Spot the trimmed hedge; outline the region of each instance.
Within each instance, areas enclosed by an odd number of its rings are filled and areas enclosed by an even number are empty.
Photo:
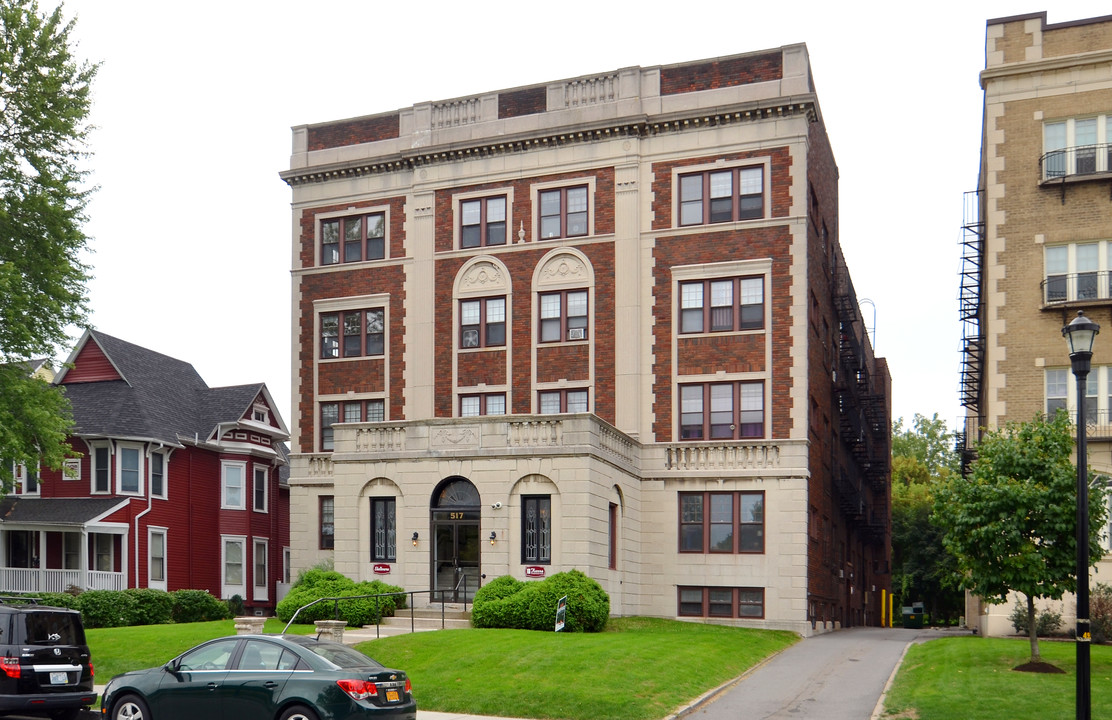
[[[564,632],[601,632],[609,619],[609,597],[598,583],[577,569],[554,575],[540,582],[522,582],[510,576],[502,576],[481,587],[475,594],[472,609],[472,624],[479,628],[509,628],[554,631],[557,601],[566,595],[567,601]]]
[[[120,627],[125,626],[196,622],[227,619],[231,617],[227,604],[203,590],[181,590],[170,593],[164,591],[144,588],[131,588],[121,591],[93,590],[77,593],[33,593],[26,596],[36,598],[40,604],[80,610],[85,628]]]
[[[404,592],[402,588],[378,580],[358,583],[336,571],[314,568],[303,573],[287,595],[276,607],[276,615],[281,622],[289,622],[300,608],[316,600],[329,597],[346,597]],[[297,616],[298,623],[311,623],[318,620],[343,619],[350,627],[361,627],[379,622],[383,616],[392,616],[396,609],[406,607],[406,595],[399,595],[390,597],[353,599],[334,602],[325,601],[304,609]]]

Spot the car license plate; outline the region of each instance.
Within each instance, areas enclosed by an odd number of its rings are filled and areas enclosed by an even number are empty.
[[[387,702],[400,702],[399,690],[387,690],[386,694],[386,698]]]
[[[50,683],[54,685],[62,684],[66,684],[68,681],[68,677],[66,672],[61,671],[57,672],[50,672]]]

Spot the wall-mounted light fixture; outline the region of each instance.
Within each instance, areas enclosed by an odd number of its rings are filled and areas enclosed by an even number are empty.
[[[418,541],[419,535],[417,531],[414,531],[412,535],[412,544],[415,548],[418,544]]]
[[[491,546],[494,546],[496,542],[497,537],[496,532],[492,530],[489,538]]]

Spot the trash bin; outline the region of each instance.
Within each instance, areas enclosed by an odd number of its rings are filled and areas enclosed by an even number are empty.
[[[915,603],[911,606],[903,606],[902,611],[903,627],[910,629],[922,629],[923,625],[923,611],[924,607],[922,603]]]

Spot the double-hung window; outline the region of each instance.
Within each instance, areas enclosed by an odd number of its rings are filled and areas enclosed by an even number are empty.
[[[142,481],[142,475],[143,465],[141,448],[120,445],[117,450],[118,494],[142,494],[143,490]]]
[[[586,340],[588,327],[588,294],[586,290],[568,290],[557,292],[543,293],[539,295],[539,341],[543,343]]]
[[[334,496],[328,495],[319,497],[319,549],[334,549]]]
[[[322,358],[327,359],[342,357],[346,358],[370,356],[379,356],[384,354],[384,308],[338,312],[320,314],[320,350]]]
[[[371,560],[378,562],[394,562],[396,558],[396,498],[371,498]]]
[[[1108,425],[1112,412],[1112,366],[1093,366],[1086,384],[1086,402],[1085,409],[1086,423],[1090,425]],[[1075,383],[1071,382],[1071,371],[1067,368],[1047,368],[1045,372],[1045,406],[1047,415],[1052,416],[1059,410],[1065,410],[1073,420],[1078,407]]]
[[[522,562],[548,564],[551,560],[552,536],[551,513],[551,496],[526,496],[522,498]]]
[[[538,409],[541,414],[576,413],[589,412],[588,389],[562,389],[538,392]]]
[[[679,552],[702,553],[764,553],[764,493],[760,491],[744,492],[714,492],[680,493]]]
[[[679,180],[679,209],[681,226],[709,224],[761,218],[764,214],[764,166],[754,166],[719,169],[680,175]]]
[[[680,435],[682,440],[694,440],[760,438],[764,436],[764,389],[762,381],[752,382],[705,383],[679,386],[681,414],[680,419]]]
[[[94,448],[93,475],[93,493],[107,493],[111,491],[110,476],[110,451],[108,447],[98,446]]]
[[[504,296],[460,301],[460,348],[474,348],[504,346],[506,342],[506,299]]]
[[[269,577],[268,566],[269,542],[265,539],[254,539],[253,544],[253,600],[258,601],[264,601],[268,599]]]
[[[320,447],[321,451],[332,451],[334,448],[334,432],[333,425],[339,422],[339,403],[331,402],[329,403],[320,403]]]
[[[167,532],[165,528],[158,528],[150,527],[148,531],[148,588],[165,590],[167,586],[166,569],[166,540]]]
[[[245,509],[245,482],[246,464],[242,462],[222,462],[222,509]]]
[[[484,246],[497,246],[506,244],[507,217],[507,198],[503,196],[460,201],[460,248],[472,248]]]
[[[245,596],[245,555],[246,539],[242,536],[227,536],[223,538],[222,569],[223,598],[230,598],[236,595]]]
[[[267,513],[268,505],[268,468],[255,466],[253,469],[253,511]]]
[[[150,491],[152,496],[164,498],[168,496],[165,483],[165,454],[161,452],[152,452],[149,459],[150,467]]]
[[[537,193],[540,207],[539,216],[540,238],[546,239],[578,237],[588,235],[589,219],[588,185],[544,190]]]
[[[726,332],[731,331],[758,330],[764,328],[764,276],[753,276],[684,282],[680,283],[680,333]]]
[[[381,259],[385,256],[386,221],[384,212],[376,212],[368,214],[322,220],[320,225],[321,241],[321,261],[323,265]]]
[[[471,417],[487,415],[506,415],[506,398],[505,393],[479,393],[479,394],[460,395],[460,417]]]

